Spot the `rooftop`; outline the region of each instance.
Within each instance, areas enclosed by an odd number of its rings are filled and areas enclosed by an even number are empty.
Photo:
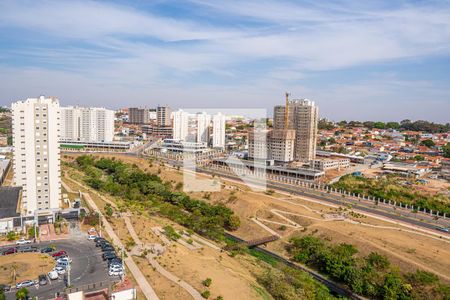
[[[22,187],[0,187],[0,219],[6,218],[17,217],[21,214],[17,212],[18,205],[20,198]]]

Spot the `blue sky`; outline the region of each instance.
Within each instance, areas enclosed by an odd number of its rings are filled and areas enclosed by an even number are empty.
[[[13,101],[42,94],[58,96],[63,105],[93,105],[114,108],[132,106],[153,106],[167,104],[174,107],[237,108],[267,108],[270,112],[275,104],[282,103],[285,90],[291,92],[293,98],[311,98],[320,106],[320,116],[338,120],[344,119],[377,120],[425,119],[450,123],[450,1],[292,1],[262,0],[234,1],[198,0],[188,1],[0,1],[0,105],[8,105]]]

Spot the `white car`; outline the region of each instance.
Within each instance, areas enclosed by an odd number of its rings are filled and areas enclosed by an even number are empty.
[[[31,240],[27,240],[27,239],[22,238],[16,241],[16,245],[20,245],[31,244]]]
[[[48,276],[51,280],[55,280],[59,278],[58,276],[58,272],[55,270],[56,268],[55,269],[49,272],[48,271]]]
[[[123,268],[120,266],[113,266],[109,268],[109,272],[116,272],[120,271],[123,272]]]
[[[56,264],[65,264],[69,263],[69,264],[73,261],[68,257],[69,256],[65,257],[58,258],[56,262],[58,263]]]
[[[55,267],[53,271],[55,271],[58,273],[56,274],[62,275],[66,273],[66,272],[65,268],[58,266],[56,267]]]
[[[123,275],[123,271],[112,271],[110,270],[108,274],[110,275],[108,276],[121,276]]]
[[[95,235],[89,235],[88,238],[88,240],[93,240],[99,236]]]

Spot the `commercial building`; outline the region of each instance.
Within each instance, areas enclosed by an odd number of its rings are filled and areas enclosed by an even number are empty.
[[[288,129],[295,130],[296,134],[294,160],[302,162],[308,162],[315,158],[318,129],[318,108],[313,101],[306,99],[287,101],[286,105],[274,106],[274,118],[273,123],[274,129]]]
[[[351,167],[350,166],[350,159],[346,158],[315,158],[317,159],[313,159],[310,163],[311,168],[324,171],[335,169],[339,170],[347,168]]]
[[[203,142],[191,142],[183,141],[175,139],[165,139],[162,144],[161,149],[164,151],[176,152],[191,153],[197,154],[198,153],[202,153],[206,151],[207,151],[207,143]]]
[[[220,112],[214,115],[213,116],[213,121],[212,119],[213,124],[212,133],[213,137],[212,146],[214,148],[221,148],[221,149],[225,148],[225,125],[226,121],[225,119],[225,115],[224,115]]]
[[[61,140],[68,141],[99,142],[111,142],[114,137],[114,111],[103,108],[77,107],[69,106],[71,107],[61,107]]]
[[[129,119],[129,123],[134,124],[145,124],[149,123],[150,119],[149,109],[145,108],[129,108],[128,111]]]
[[[34,214],[37,211],[50,211],[59,208],[61,195],[60,151],[58,143],[60,139],[60,108],[58,99],[41,97],[37,98],[30,98],[24,101],[19,101],[12,104],[12,114],[13,142],[14,150],[13,155],[14,185],[22,188],[22,204],[23,212],[28,215]]]

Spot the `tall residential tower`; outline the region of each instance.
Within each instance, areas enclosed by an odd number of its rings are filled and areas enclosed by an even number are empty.
[[[13,157],[14,179],[15,185],[23,187],[22,200],[22,212],[27,215],[31,215],[38,211],[50,211],[59,208],[61,193],[60,152],[58,141],[60,138],[60,109],[58,99],[41,97],[37,98],[30,98],[24,101],[19,101],[12,104],[13,143],[14,149]]]

